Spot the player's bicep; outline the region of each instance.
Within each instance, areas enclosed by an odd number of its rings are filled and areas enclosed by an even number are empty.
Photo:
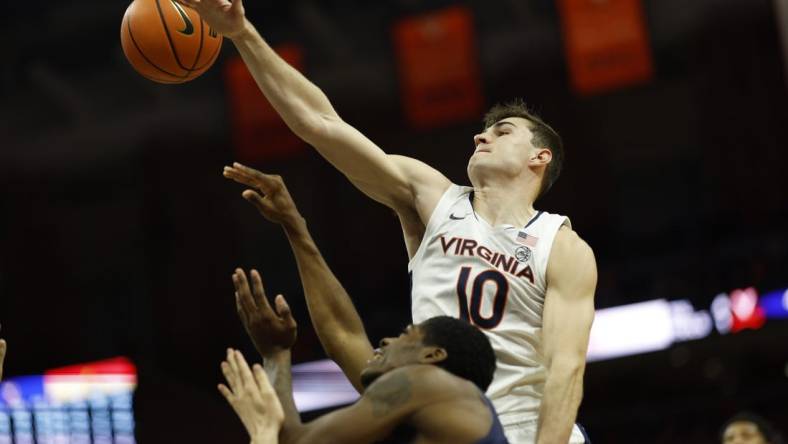
[[[389,155],[393,162],[398,165],[400,170],[404,171],[406,178],[412,189],[413,205],[411,208],[417,212],[422,222],[426,225],[435,208],[448,187],[451,185],[451,181],[440,172],[423,162],[409,157],[398,155]]]
[[[342,173],[363,192],[378,201],[391,207],[402,205],[412,200],[411,188],[406,175],[396,163],[378,146],[358,130],[337,117],[327,116],[321,119],[321,123],[306,136],[305,140],[317,149],[320,154]]]
[[[548,266],[547,275],[548,286],[546,294],[543,316],[543,343],[545,356],[549,368],[554,360],[568,361],[570,364],[584,361],[594,314],[594,296],[597,275],[595,259],[590,248],[572,230],[562,230],[556,238]]]
[[[324,117],[320,131],[315,131],[309,142],[331,163],[345,175],[353,184],[370,197],[396,210],[403,207],[414,208],[417,204],[422,208],[438,188],[441,194],[449,184],[448,179],[436,170],[420,161],[403,156],[389,155],[362,133],[337,117]]]

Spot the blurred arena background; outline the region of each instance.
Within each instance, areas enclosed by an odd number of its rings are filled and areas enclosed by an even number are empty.
[[[571,216],[575,228],[594,248],[600,268],[596,304],[600,311],[591,346],[601,354],[586,367],[585,397],[578,416],[595,443],[712,443],[725,419],[741,409],[754,410],[788,432],[788,103],[787,98],[788,6],[784,0],[562,0],[418,1],[303,0],[284,2],[246,0],[247,14],[266,39],[328,94],[340,114],[389,152],[408,154],[441,168],[454,182],[466,183],[465,168],[483,112],[493,103],[520,95],[564,136],[568,158],[561,179],[537,206]],[[132,362],[137,376],[134,409],[137,442],[243,442],[244,431],[214,387],[220,377],[219,364],[227,345],[254,351],[235,315],[230,276],[235,266],[259,268],[270,293],[285,293],[301,326],[294,362],[316,361],[325,357],[310,325],[293,258],[280,228],[263,220],[240,196],[241,188],[221,177],[222,166],[238,160],[283,176],[327,259],[356,302],[373,342],[410,321],[407,260],[396,216],[367,199],[315,153],[292,137],[257,93],[228,39],[215,66],[199,79],[183,85],[158,85],[135,74],[120,51],[119,26],[127,0],[15,3],[0,18],[3,61],[0,66],[0,334],[10,342],[5,377],[39,375],[50,369],[123,356],[121,374]],[[0,423],[0,442],[24,442],[12,430]],[[6,422],[13,407],[4,389]]]

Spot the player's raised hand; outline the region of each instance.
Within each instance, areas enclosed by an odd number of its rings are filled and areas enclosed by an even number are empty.
[[[245,14],[242,0],[233,0],[232,2],[228,0],[175,0],[198,11],[202,19],[212,28],[219,33],[231,39],[239,35],[245,28]]]
[[[281,176],[265,174],[252,168],[243,165],[235,162],[232,167],[226,166],[223,172],[224,177],[253,188],[243,191],[242,196],[256,207],[265,218],[273,222],[287,226],[303,220]]]
[[[235,290],[236,306],[240,319],[258,351],[264,357],[268,357],[275,353],[292,347],[295,342],[297,334],[297,325],[283,296],[279,294],[275,299],[276,310],[272,309],[266,297],[260,275],[256,270],[251,270],[251,286],[244,271],[238,267],[232,277]]]
[[[3,368],[4,359],[6,354],[7,346],[7,345],[5,341],[6,340],[0,339],[0,380],[2,380]]]
[[[252,443],[275,443],[284,418],[283,409],[265,373],[260,365],[256,364],[251,371],[240,351],[228,349],[226,361],[221,362],[221,369],[228,384],[218,384],[219,390],[239,417],[250,436]]]

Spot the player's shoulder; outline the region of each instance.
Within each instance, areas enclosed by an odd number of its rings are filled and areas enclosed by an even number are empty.
[[[450,185],[451,181],[442,173],[428,164],[412,157],[394,154],[387,155],[391,161],[398,166],[401,171],[412,181],[420,182],[424,182],[435,187],[444,189]]]
[[[562,254],[577,255],[584,257],[593,256],[593,251],[589,244],[574,230],[569,225],[562,225],[557,232],[554,240],[552,249],[554,253]]]
[[[406,366],[391,370],[378,378],[364,393],[374,396],[378,393],[394,390],[409,390],[416,399],[432,402],[442,399],[447,399],[474,394],[478,391],[473,383],[457,376],[435,365],[420,364]]]
[[[558,231],[554,240],[547,266],[547,274],[548,284],[555,279],[563,279],[570,275],[577,277],[582,276],[591,281],[596,279],[596,260],[593,251],[587,242],[583,239],[571,228],[563,226]]]

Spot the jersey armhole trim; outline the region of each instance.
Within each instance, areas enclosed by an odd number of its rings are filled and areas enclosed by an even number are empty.
[[[546,292],[547,288],[547,272],[554,242],[558,232],[561,228],[565,226],[570,229],[572,229],[571,222],[569,217],[561,215],[550,215],[560,217],[560,223],[553,222],[555,228],[551,230],[552,234],[552,240],[548,249],[544,260],[543,265],[539,264],[537,271],[542,276],[544,276],[545,290]]]
[[[446,206],[450,204],[457,191],[462,191],[462,187],[453,183],[450,183],[433,210],[425,227],[425,230],[420,243],[415,253],[408,263],[408,270],[412,271],[413,266],[418,259],[423,255],[423,252],[426,247],[427,239],[434,230],[438,222],[441,213],[445,212]]]

